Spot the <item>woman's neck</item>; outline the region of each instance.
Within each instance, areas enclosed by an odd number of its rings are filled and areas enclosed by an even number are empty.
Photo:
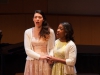
[[[35,32],[36,31],[40,31],[41,29],[41,27],[34,27]]]
[[[64,38],[60,38],[58,39],[62,42],[66,42],[66,39]]]

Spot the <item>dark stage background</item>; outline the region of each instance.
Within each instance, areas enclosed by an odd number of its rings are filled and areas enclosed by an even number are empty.
[[[24,71],[25,64],[26,58],[25,50],[24,49],[23,42],[15,44],[1,44],[0,47],[1,45],[0,52],[1,50],[0,57],[1,55],[0,64],[1,64],[0,67],[1,67],[0,70],[1,75],[14,75],[18,73],[23,73]],[[76,67],[78,75],[85,74],[83,75],[88,74],[92,75],[91,74],[97,75],[95,74],[99,75],[100,73],[100,46],[84,45],[77,45],[78,55],[77,53],[77,58]]]

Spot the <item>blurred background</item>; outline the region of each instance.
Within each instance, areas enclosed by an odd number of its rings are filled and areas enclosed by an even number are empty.
[[[33,17],[33,12],[36,10],[41,10],[45,12],[49,25],[54,29],[55,33],[58,25],[61,22],[67,21],[71,23],[73,27],[74,31],[75,44],[76,42],[78,52],[76,66],[78,74],[89,74],[87,75],[92,74],[99,75],[100,73],[100,64],[99,66],[100,60],[99,61],[100,55],[100,9],[100,0],[0,0],[0,53],[1,57],[0,62],[0,71],[1,75],[16,75],[21,74],[23,75],[26,56],[23,44],[24,36],[24,32],[25,30],[34,26],[33,23],[32,19]]]

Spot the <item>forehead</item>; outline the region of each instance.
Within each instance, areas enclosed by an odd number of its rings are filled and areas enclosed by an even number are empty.
[[[43,16],[41,14],[37,13],[35,13],[34,16]]]
[[[58,27],[63,28],[65,27],[61,24],[60,23]]]

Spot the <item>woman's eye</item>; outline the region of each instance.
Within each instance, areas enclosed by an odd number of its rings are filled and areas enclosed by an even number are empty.
[[[34,18],[36,18],[35,16]]]
[[[60,28],[60,30],[63,30],[63,28]]]
[[[37,18],[41,19],[43,17],[40,16]]]
[[[42,19],[44,17],[38,16],[33,17],[36,19],[39,18],[37,19]]]
[[[63,28],[60,29],[63,30]]]
[[[59,28],[57,29],[64,30],[63,28]]]

